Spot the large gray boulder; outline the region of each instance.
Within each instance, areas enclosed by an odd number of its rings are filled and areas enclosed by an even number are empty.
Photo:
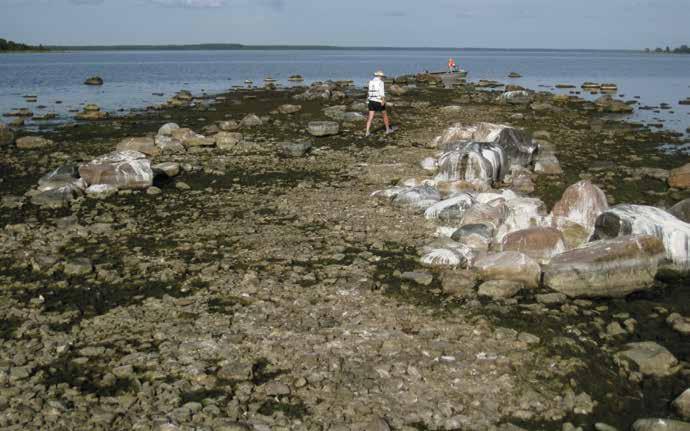
[[[339,133],[339,125],[337,122],[327,121],[313,121],[308,124],[308,131],[310,135],[317,137],[335,135]]]
[[[676,269],[684,271],[690,270],[690,224],[683,222],[668,212],[655,207],[639,205],[624,204],[613,207],[601,214],[596,220],[593,238],[598,239],[614,238],[625,235],[653,235],[662,241],[665,248],[666,256]]]
[[[664,258],[664,247],[662,242],[655,237],[647,235],[635,235],[606,240],[595,241],[553,257],[544,270],[544,285],[554,290],[565,294],[570,297],[623,297],[633,292],[653,287],[659,263]]]
[[[0,122],[0,146],[4,146],[13,144],[15,139],[15,136],[11,129],[4,124]]]
[[[117,151],[107,154],[79,167],[79,174],[89,185],[100,184],[106,184],[115,186],[121,189],[141,189],[150,187],[153,182],[154,174],[150,162],[143,153],[126,150],[124,151]]]

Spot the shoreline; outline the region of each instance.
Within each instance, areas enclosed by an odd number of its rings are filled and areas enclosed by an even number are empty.
[[[380,135],[364,140],[361,120],[340,121],[340,134],[312,139],[313,151],[297,158],[283,156],[282,143],[304,140],[309,121],[328,120],[324,107],[344,105],[353,112],[363,93],[360,88],[334,87],[327,99],[294,100],[304,89],[236,91],[201,98],[215,103],[142,113],[42,133],[55,144],[31,151],[5,147],[0,190],[4,207],[0,235],[7,245],[0,250],[3,324],[1,360],[8,362],[9,376],[0,389],[3,398],[42,384],[36,395],[45,406],[61,410],[58,419],[47,410],[37,414],[45,429],[68,419],[79,428],[121,429],[136,426],[233,426],[238,422],[271,428],[302,429],[357,427],[364,429],[517,429],[550,429],[567,422],[591,427],[598,420],[623,428],[644,413],[676,417],[664,400],[687,384],[681,374],[644,387],[617,373],[611,353],[630,341],[657,335],[683,361],[688,344],[663,322],[671,310],[689,315],[680,282],[670,281],[652,292],[625,300],[564,300],[551,304],[541,303],[531,291],[504,302],[449,294],[443,286],[455,271],[422,268],[416,255],[435,227],[418,215],[368,197],[373,191],[414,178],[430,178],[418,162],[438,152],[429,143],[452,123],[502,122],[549,137],[564,171],[562,175],[535,175],[532,195],[541,198],[550,209],[570,185],[586,177],[602,187],[611,203],[672,204],[690,196],[690,191],[672,190],[654,174],[680,165],[677,158],[654,153],[658,142],[675,139],[667,133],[603,119],[580,102],[532,92],[528,103],[496,103],[501,92],[483,91],[472,84],[449,89],[419,81],[417,88],[399,87],[391,101],[392,117],[402,128],[391,136]],[[241,122],[254,112],[259,125],[237,126],[241,137],[226,149],[202,146],[179,153],[154,155],[154,162],[178,163],[179,175],[153,184],[159,190],[121,192],[103,200],[81,197],[58,209],[40,209],[25,195],[44,174],[67,161],[84,162],[109,151],[125,137],[155,135],[160,126],[171,121],[209,137],[226,121]],[[606,327],[626,314],[642,323],[634,331],[608,337]],[[9,405],[14,417],[2,426],[26,424],[35,419],[20,410],[32,402],[21,398]],[[302,105],[296,113],[280,113],[280,106]],[[432,276],[409,279],[415,271]]]

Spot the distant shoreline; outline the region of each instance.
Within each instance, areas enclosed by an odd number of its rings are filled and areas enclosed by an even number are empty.
[[[506,51],[523,52],[527,51],[538,52],[560,51],[575,52],[590,52],[594,51],[611,52],[644,52],[630,49],[561,49],[539,48],[490,48],[468,47],[412,47],[360,46],[307,45],[254,45],[232,44],[192,44],[190,45],[63,45],[52,45],[46,46],[51,52],[70,51],[191,51],[212,50],[225,51],[230,50],[234,51],[247,50],[322,50],[326,51],[371,50],[402,51],[413,51],[417,50],[440,51],[458,50],[467,51]]]

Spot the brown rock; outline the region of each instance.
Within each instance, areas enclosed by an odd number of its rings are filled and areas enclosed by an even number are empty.
[[[53,141],[42,137],[36,136],[26,136],[16,140],[16,144],[17,148],[22,149],[37,149],[46,147],[52,145]]]
[[[135,151],[151,156],[155,156],[159,155],[161,151],[155,144],[154,138],[148,137],[134,137],[130,138],[127,138],[121,141],[116,147],[117,150],[130,150]]]
[[[515,251],[523,253],[541,263],[546,263],[554,256],[558,254],[563,253],[566,249],[564,238],[562,234],[558,229],[546,227],[535,227],[512,232],[505,235],[502,241],[502,251]]]
[[[485,256],[480,258],[474,263],[474,268],[478,270],[479,276],[482,280],[488,281],[493,280],[503,280],[523,282],[526,287],[538,287],[541,274],[541,270],[540,266],[536,261],[525,254],[513,251],[508,251]]]
[[[670,175],[668,179],[668,183],[670,187],[681,189],[686,189],[690,188],[690,162],[681,167],[676,169],[671,170]]]
[[[584,226],[590,233],[594,231],[595,223],[598,216],[608,209],[607,199],[605,193],[598,187],[593,184],[588,180],[583,180],[568,187],[563,194],[561,200],[556,203],[552,211],[552,217],[556,226],[560,225],[559,219],[565,219]]]

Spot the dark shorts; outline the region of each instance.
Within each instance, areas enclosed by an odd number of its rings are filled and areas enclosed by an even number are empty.
[[[368,103],[368,110],[370,111],[379,112],[383,112],[386,110],[385,105],[383,105],[379,102],[370,100]]]

